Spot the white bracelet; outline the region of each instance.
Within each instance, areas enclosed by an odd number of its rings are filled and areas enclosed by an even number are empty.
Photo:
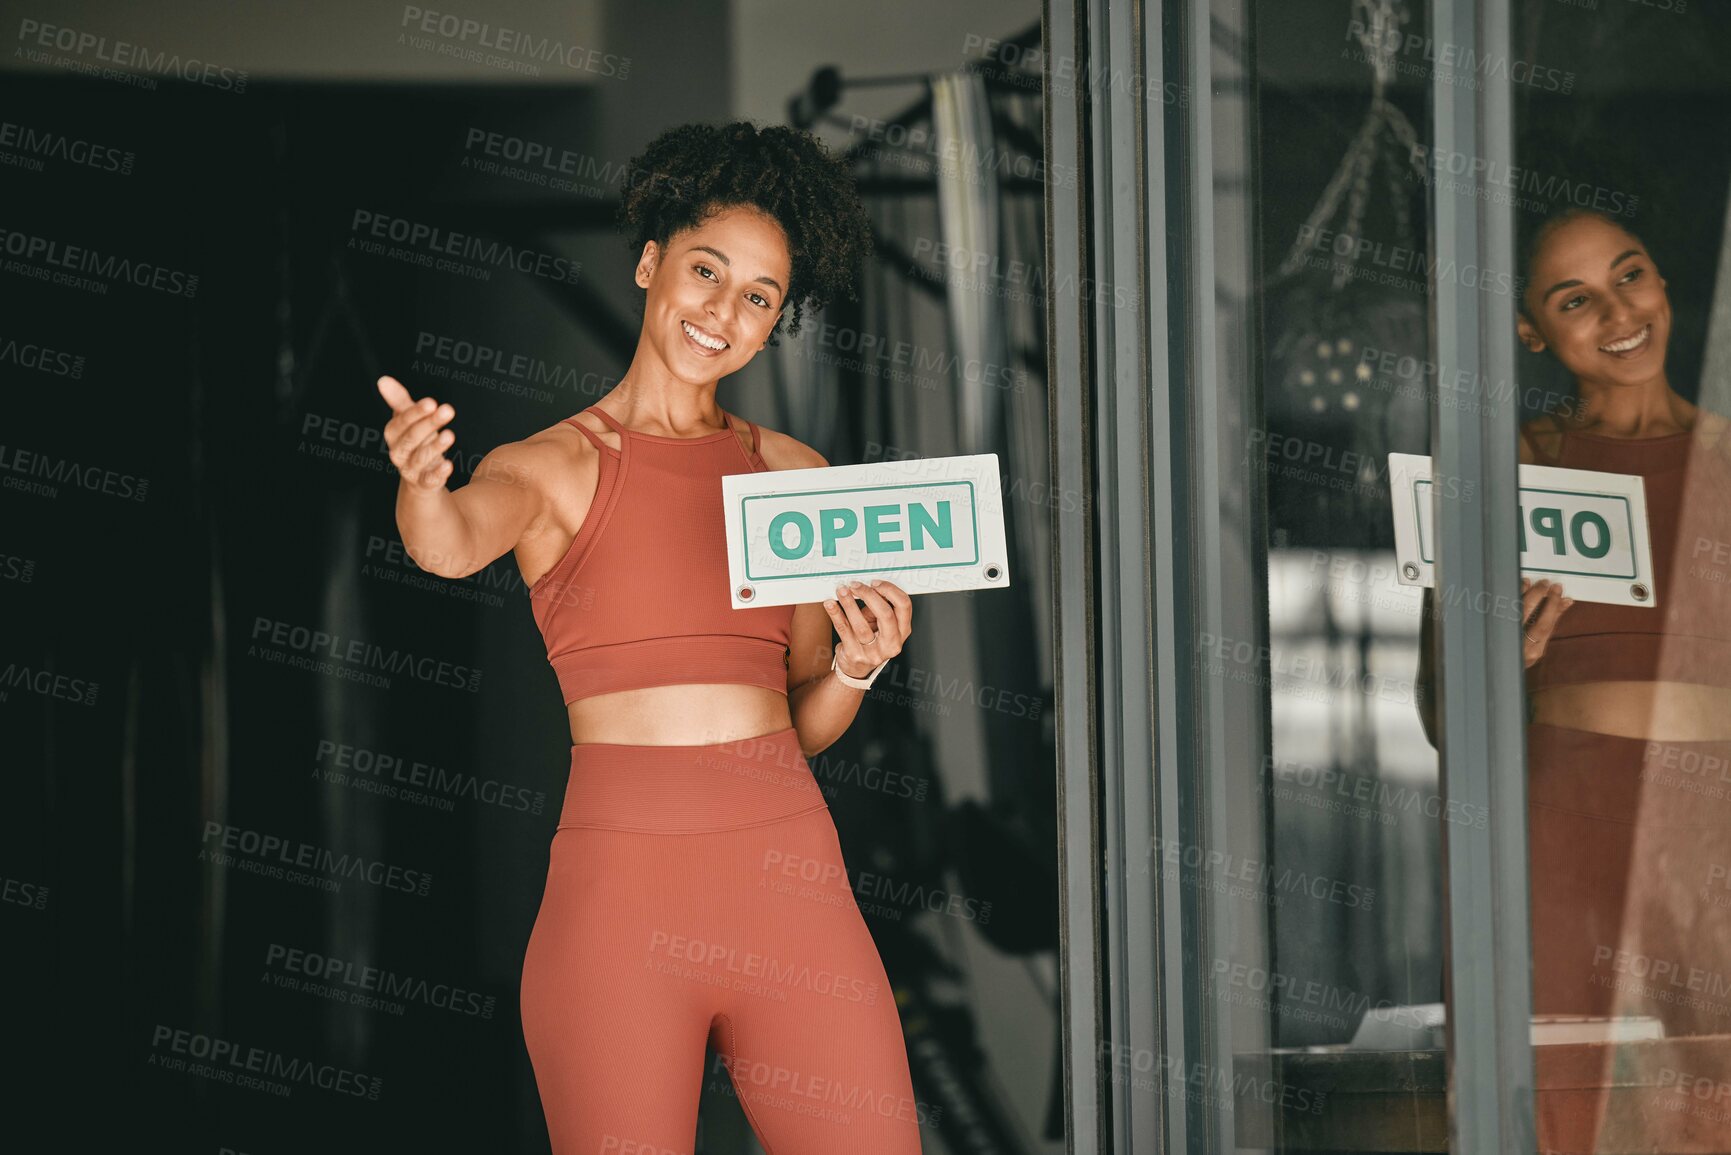
[[[878,675],[885,667],[889,659],[885,659],[863,679],[858,679],[847,674],[839,668],[839,650],[833,655],[831,670],[842,683],[855,688],[866,689],[870,688]]]

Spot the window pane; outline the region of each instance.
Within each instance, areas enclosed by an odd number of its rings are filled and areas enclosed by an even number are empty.
[[[1521,363],[1523,426],[1536,464],[1642,478],[1652,567],[1643,582],[1596,582],[1591,538],[1574,533],[1581,514],[1568,496],[1592,480],[1552,474],[1546,483],[1562,494],[1524,493],[1528,572],[1574,598],[1527,627],[1527,730],[1534,1014],[1542,1022],[1590,1015],[1590,1021],[1540,1027],[1560,1041],[1534,1050],[1541,1140],[1568,1152],[1731,1150],[1731,573],[1731,439],[1719,438],[1727,404],[1723,266],[1730,161],[1724,135],[1731,89],[1723,64],[1731,30],[1724,7],[1670,0],[1564,5],[1528,0],[1517,6],[1517,51],[1536,66],[1516,90],[1517,164],[1493,186],[1514,203],[1525,283]],[[1539,530],[1566,517],[1569,532],[1546,537]]]
[[[1428,60],[1404,39],[1424,29],[1423,6],[1310,0],[1213,4],[1216,81],[1211,89],[1215,354],[1222,400],[1214,439],[1217,471],[1199,484],[1215,553],[1198,561],[1202,627],[1194,641],[1205,709],[1216,725],[1196,847],[1165,848],[1165,862],[1195,887],[1205,930],[1209,1034],[1230,1064],[1233,1093],[1222,1150],[1446,1150],[1442,1016],[1441,840],[1444,820],[1483,821],[1483,815],[1448,814],[1419,709],[1422,590],[1397,575],[1387,455],[1428,453],[1432,254],[1427,251]]]

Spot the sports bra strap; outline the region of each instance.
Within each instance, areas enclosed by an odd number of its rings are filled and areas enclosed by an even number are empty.
[[[618,453],[619,451],[601,441],[596,433],[572,416],[565,421],[577,429],[594,445],[599,449],[607,453]],[[605,412],[600,410],[594,410],[606,418]]]
[[[626,432],[625,428],[615,419],[603,409],[596,405],[592,405],[582,412],[594,412],[611,428],[622,435]]]
[[[1561,456],[1561,445],[1556,456],[1552,456],[1542,451],[1536,441],[1529,437],[1525,429],[1519,429],[1519,436],[1525,441],[1533,455],[1536,464],[1554,466]],[[1562,435],[1566,440],[1566,431],[1560,431]]]
[[[756,454],[758,450],[758,427],[748,419],[740,417],[745,422],[751,433],[751,453]],[[737,432],[734,422],[734,416],[723,408],[722,412],[725,422],[730,430],[737,436]]]

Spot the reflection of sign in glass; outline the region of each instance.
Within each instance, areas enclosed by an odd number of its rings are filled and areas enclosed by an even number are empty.
[[[839,582],[885,578],[911,594],[1009,585],[1000,481],[996,453],[725,475],[722,480],[732,607],[810,603],[832,597]]]
[[[1559,581],[1572,599],[1652,608],[1656,603],[1643,481],[1640,476],[1525,464],[1519,467],[1519,529],[1520,571],[1523,576]],[[1441,500],[1471,500],[1459,486],[1440,485],[1433,480],[1429,456],[1390,453],[1389,468],[1399,580],[1406,585],[1433,586],[1435,554],[1433,503],[1441,487]]]

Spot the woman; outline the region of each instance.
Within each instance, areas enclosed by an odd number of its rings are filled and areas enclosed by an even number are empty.
[[[1528,703],[1527,755],[1534,1013],[1648,1015],[1660,1019],[1668,1036],[1731,1033],[1731,938],[1725,902],[1731,853],[1731,566],[1711,562],[1731,550],[1731,442],[1725,417],[1690,404],[1671,387],[1664,364],[1672,317],[1665,282],[1639,238],[1603,214],[1574,208],[1544,222],[1531,241],[1517,333],[1527,349],[1555,356],[1575,377],[1579,397],[1565,412],[1547,413],[1522,427],[1521,463],[1640,475],[1644,480],[1654,567],[1654,607],[1571,602],[1554,581],[1522,582]],[[1433,627],[1427,590],[1420,671],[1430,671]],[[1435,731],[1429,701],[1422,708],[1427,735]]]
[[[853,720],[868,682],[907,640],[912,601],[892,582],[848,582],[820,606],[730,608],[720,482],[724,474],[827,466],[824,457],[792,437],[732,421],[715,399],[719,378],[740,371],[779,329],[786,306],[820,308],[849,284],[870,245],[869,226],[844,166],[807,133],[741,123],[671,129],[633,160],[620,214],[646,295],[637,353],[617,387],[582,413],[485,455],[469,485],[447,493],[452,410],[383,377],[390,456],[402,475],[396,513],[407,552],[432,573],[462,578],[514,548],[566,704],[573,747],[570,776],[539,913],[526,950],[521,988],[522,1023],[555,1152],[692,1151],[706,1042],[712,1040],[750,1123],[768,1151],[902,1155],[920,1150],[909,1067],[893,994],[848,882],[833,822],[806,759],[832,744]]]

